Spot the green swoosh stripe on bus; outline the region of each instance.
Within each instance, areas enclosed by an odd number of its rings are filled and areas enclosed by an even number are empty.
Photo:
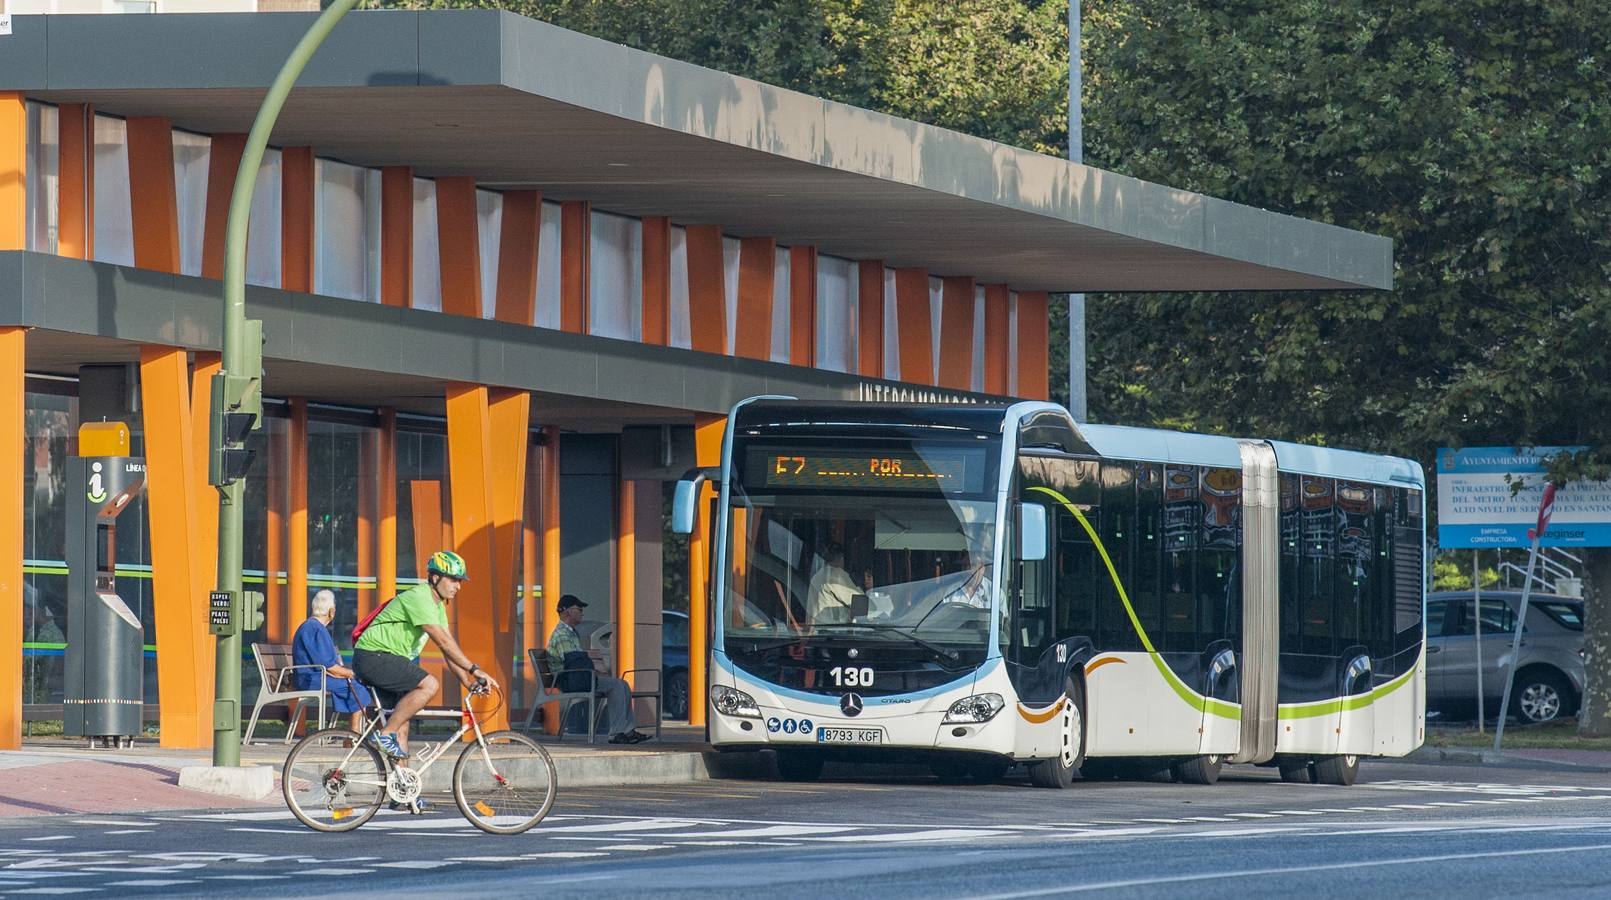
[[[1280,706],[1278,710],[1278,719],[1298,719],[1315,717],[1363,708],[1370,705],[1376,700],[1386,696],[1408,683],[1419,667],[1419,661],[1410,670],[1389,682],[1374,689],[1368,693],[1355,695],[1349,697]]]
[[[1028,489],[1046,494],[1061,503],[1077,520],[1094,543],[1109,573],[1130,621],[1144,648],[1157,669],[1177,695],[1191,707],[1222,718],[1240,720],[1240,706],[1200,695],[1183,683],[1160,657],[1142,626],[1106,548],[1097,532],[1076,505],[1059,493],[1049,488],[1037,486]]]

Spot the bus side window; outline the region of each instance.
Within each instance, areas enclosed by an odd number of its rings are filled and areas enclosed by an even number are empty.
[[[1332,656],[1337,651],[1334,645],[1335,597],[1333,585],[1336,528],[1335,524],[1334,483],[1331,479],[1303,476],[1300,502],[1302,529],[1302,566],[1300,580],[1300,646],[1303,653]]]
[[[1101,468],[1101,484],[1100,535],[1113,569],[1143,629],[1154,630],[1156,619],[1156,606],[1146,606],[1147,599],[1132,594],[1136,527],[1135,473],[1133,464],[1103,461]],[[1124,651],[1141,650],[1142,645],[1110,575],[1104,586],[1098,612],[1099,639],[1103,649]]]
[[[1418,489],[1392,488],[1393,518],[1392,543],[1393,600],[1392,611],[1395,642],[1400,672],[1408,671],[1418,657],[1423,638],[1421,616],[1424,577],[1422,567],[1423,545],[1421,493]]]
[[[1174,652],[1199,650],[1196,577],[1196,558],[1200,539],[1199,530],[1202,514],[1199,490],[1201,471],[1197,466],[1170,466],[1164,469],[1164,506],[1165,540],[1161,583],[1164,623],[1161,648]]]
[[[1300,500],[1301,488],[1299,475],[1281,474],[1279,478],[1279,612],[1283,652],[1301,652],[1298,639],[1300,631],[1299,594],[1302,562]]]
[[[1136,466],[1135,554],[1133,568],[1134,575],[1129,590],[1139,609],[1147,609],[1149,614],[1145,621],[1156,647],[1163,637],[1158,628],[1162,610],[1161,586],[1164,539],[1164,507],[1163,466],[1155,463],[1143,463]]]
[[[1052,510],[1053,533],[1056,538],[1053,549],[1054,578],[1057,597],[1057,634],[1060,639],[1078,635],[1095,638],[1096,614],[1099,592],[1099,577],[1106,577],[1093,543],[1073,515],[1060,506]]]

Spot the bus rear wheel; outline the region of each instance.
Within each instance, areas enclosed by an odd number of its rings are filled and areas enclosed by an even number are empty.
[[[1311,783],[1312,779],[1311,767],[1309,762],[1306,758],[1292,759],[1283,758],[1277,763],[1281,781],[1292,783]]]
[[[1071,677],[1065,677],[1065,705],[1059,717],[1061,728],[1058,754],[1052,758],[1029,763],[1028,770],[1031,782],[1035,786],[1054,789],[1065,789],[1071,786],[1084,761],[1085,741],[1084,699],[1081,684]]]
[[[1323,757],[1315,761],[1312,767],[1312,773],[1316,783],[1343,786],[1351,786],[1356,783],[1359,766],[1359,756],[1350,754]]]
[[[1172,774],[1177,781],[1188,784],[1211,785],[1218,781],[1224,765],[1224,757],[1219,755],[1204,755],[1191,758],[1172,767]]]
[[[823,755],[815,751],[799,750],[787,750],[779,749],[777,753],[776,762],[779,774],[782,780],[800,782],[814,782],[820,778],[825,762]]]

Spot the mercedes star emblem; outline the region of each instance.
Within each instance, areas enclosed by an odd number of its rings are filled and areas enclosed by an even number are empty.
[[[842,712],[849,717],[854,717],[860,714],[863,709],[863,699],[857,694],[853,693],[849,693],[842,696],[839,704]]]

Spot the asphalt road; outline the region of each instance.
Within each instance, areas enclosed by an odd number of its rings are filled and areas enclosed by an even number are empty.
[[[1234,769],[1215,787],[1113,782],[1081,783],[1062,793],[1037,789],[1014,777],[993,785],[942,785],[928,778],[860,774],[811,785],[747,781],[564,791],[550,819],[524,836],[498,838],[475,831],[452,810],[423,817],[384,813],[354,833],[328,836],[305,829],[280,810],[125,816],[64,816],[0,821],[0,895],[318,896],[385,891],[388,896],[614,896],[723,897],[1030,898],[1105,891],[1131,896],[1245,897],[1250,894],[1328,896],[1611,896],[1611,775],[1582,771],[1476,768],[1370,761],[1354,788],[1282,784],[1263,769]]]

